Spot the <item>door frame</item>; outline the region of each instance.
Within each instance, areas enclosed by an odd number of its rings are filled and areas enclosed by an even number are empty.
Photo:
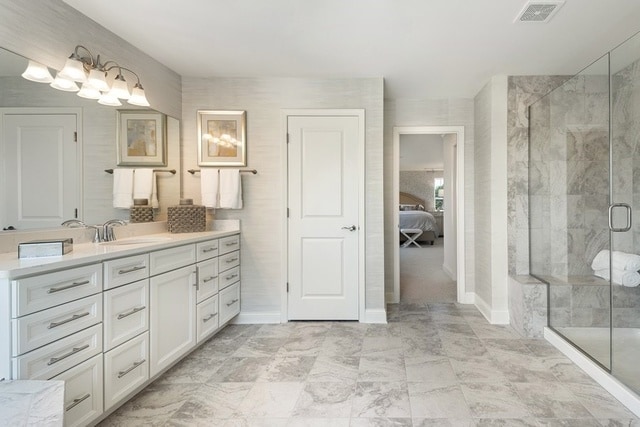
[[[394,273],[392,301],[387,302],[400,303],[400,273],[399,250],[399,232],[395,229],[399,227],[399,215],[398,211],[399,199],[399,148],[401,135],[420,134],[456,134],[456,156],[455,160],[456,168],[456,265],[457,303],[469,303],[466,295],[465,276],[466,278],[465,254],[464,185],[464,126],[402,126],[393,128],[393,213],[394,241],[393,259]]]
[[[358,219],[359,223],[358,246],[358,319],[362,323],[365,319],[365,282],[365,254],[366,250],[365,241],[366,229],[365,215],[365,109],[283,109],[281,113],[282,121],[282,127],[281,132],[283,141],[281,155],[283,160],[282,189],[282,238],[281,245],[285,249],[282,253],[282,276],[284,280],[281,286],[281,308],[280,317],[281,323],[288,323],[288,272],[289,268],[288,223],[287,215],[289,190],[288,185],[289,170],[288,147],[288,118],[293,116],[304,117],[314,116],[323,117],[333,116],[338,117],[358,117],[359,121],[358,150],[358,194]]]

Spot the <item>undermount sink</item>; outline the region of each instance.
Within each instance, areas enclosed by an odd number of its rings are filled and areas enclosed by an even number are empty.
[[[170,237],[137,237],[135,238],[130,238],[105,242],[101,242],[100,245],[112,246],[127,245],[141,244],[150,243],[154,243],[171,241],[173,239]]]

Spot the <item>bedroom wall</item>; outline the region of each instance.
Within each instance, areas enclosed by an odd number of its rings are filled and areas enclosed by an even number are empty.
[[[399,176],[399,188],[401,192],[406,192],[424,200],[425,200],[425,208],[427,211],[431,211],[435,209],[434,192],[434,178],[443,178],[443,171],[426,171],[400,171]]]
[[[286,248],[283,242],[284,201],[286,168],[283,152],[284,146],[283,109],[340,108],[365,109],[365,151],[366,176],[365,201],[366,217],[365,256],[366,292],[365,309],[384,316],[384,279],[383,190],[383,78],[343,79],[261,78],[183,78],[183,165],[184,197],[193,198],[195,204],[200,202],[200,176],[184,172],[190,168],[197,168],[197,110],[247,110],[247,166],[258,171],[257,175],[243,175],[244,210],[217,210],[216,219],[240,219],[242,230],[242,310],[239,321],[247,323],[279,322],[286,272],[281,258]]]
[[[465,262],[466,272],[465,278],[466,286],[466,293],[471,294],[474,290],[475,253],[474,242],[474,208],[473,204],[474,182],[474,99],[385,99],[384,104],[384,207],[385,283],[385,290],[388,296],[393,293],[393,263],[394,239],[397,229],[393,222],[393,216],[396,209],[393,191],[393,175],[394,171],[393,160],[393,128],[397,126],[464,126],[465,130],[464,148],[465,152],[465,169],[464,173],[465,185],[465,234],[466,248],[464,260],[458,262]]]

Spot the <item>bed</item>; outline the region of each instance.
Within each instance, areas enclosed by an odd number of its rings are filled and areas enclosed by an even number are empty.
[[[400,192],[399,221],[399,229],[419,229],[423,230],[423,234],[416,240],[419,242],[427,243],[433,245],[439,234],[438,226],[434,216],[424,210],[424,200],[416,197],[408,193]],[[400,233],[400,242],[404,242],[407,238]]]

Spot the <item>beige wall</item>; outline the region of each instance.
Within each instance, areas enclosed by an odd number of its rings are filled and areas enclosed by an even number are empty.
[[[366,294],[365,309],[379,313],[384,309],[383,180],[383,82],[382,78],[356,79],[233,79],[217,78],[207,79],[183,78],[183,169],[197,168],[197,110],[247,110],[247,151],[248,167],[258,171],[258,175],[243,175],[244,209],[237,211],[218,210],[215,217],[219,219],[236,218],[241,220],[242,233],[242,312],[240,320],[244,322],[279,321],[282,292],[286,281],[282,254],[286,249],[283,243],[284,193],[283,186],[286,168],[283,152],[284,137],[283,109],[365,109],[366,139],[366,186],[365,190],[366,216]],[[200,198],[200,176],[184,173],[184,194],[198,202]]]

